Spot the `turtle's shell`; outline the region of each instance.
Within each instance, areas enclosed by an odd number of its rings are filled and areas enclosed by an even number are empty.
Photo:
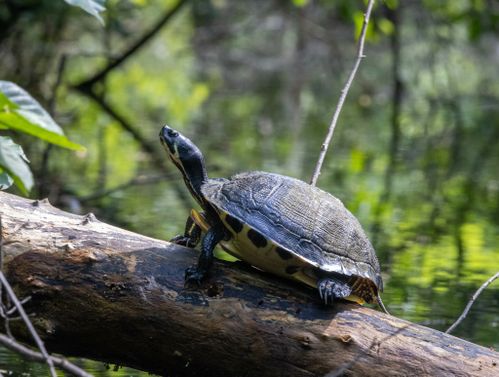
[[[382,290],[382,280],[380,274],[380,267],[374,250],[357,219],[346,209],[341,201],[328,193],[299,180],[285,176],[264,172],[249,172],[236,175],[227,180],[223,179],[210,180],[202,186],[202,192],[206,199],[218,209],[225,212],[254,229],[271,241],[304,259],[313,266],[325,272],[337,273],[342,275],[369,279],[375,284],[378,290]]]

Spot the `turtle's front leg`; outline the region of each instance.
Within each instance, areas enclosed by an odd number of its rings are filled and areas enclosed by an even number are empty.
[[[199,285],[206,276],[213,260],[213,251],[215,247],[224,237],[225,232],[222,224],[216,224],[208,230],[202,241],[201,253],[198,262],[197,266],[192,266],[186,269],[185,274],[185,283],[195,282]]]
[[[192,248],[196,247],[199,242],[201,235],[201,230],[200,226],[196,224],[190,216],[187,219],[184,234],[182,235],[178,235],[172,238],[170,242],[184,246]]]

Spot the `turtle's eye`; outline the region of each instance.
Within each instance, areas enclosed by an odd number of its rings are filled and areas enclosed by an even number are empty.
[[[168,132],[168,136],[172,137],[176,137],[180,134],[178,132],[172,129],[169,129]]]

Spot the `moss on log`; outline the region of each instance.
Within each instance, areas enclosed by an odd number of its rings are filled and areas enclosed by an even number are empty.
[[[197,261],[196,251],[129,232],[98,221],[93,215],[79,216],[60,211],[45,201],[30,201],[0,191],[0,213],[2,217],[8,278],[20,297],[33,296],[25,308],[34,315],[34,323],[49,349],[54,352],[96,359],[170,376],[321,376],[342,369],[347,376],[498,376],[499,353],[455,337],[354,304],[340,302],[333,308],[324,308],[313,290],[273,277],[241,264],[215,262],[209,279],[198,289],[184,288],[184,269]],[[18,335],[23,336],[22,328],[17,328]]]

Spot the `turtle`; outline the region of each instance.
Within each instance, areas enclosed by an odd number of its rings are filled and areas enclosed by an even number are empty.
[[[185,270],[185,283],[200,283],[207,275],[212,264],[214,248],[219,245],[231,255],[261,270],[303,283],[318,290],[321,299],[327,305],[341,299],[361,303],[377,303],[386,311],[379,296],[383,288],[380,266],[374,249],[358,221],[339,199],[321,189],[295,178],[267,172],[257,171],[240,173],[228,178],[208,178],[203,154],[193,142],[178,131],[166,125],[160,131],[160,140],[172,162],[180,171],[188,189],[203,211],[192,210],[187,220],[184,233],[171,238],[171,242],[193,248],[201,242],[198,264]]]

